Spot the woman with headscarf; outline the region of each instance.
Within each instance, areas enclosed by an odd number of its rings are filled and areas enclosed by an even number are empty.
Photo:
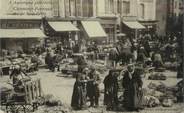
[[[104,84],[104,105],[108,106],[107,107],[107,110],[113,110],[116,106],[117,108],[118,100],[117,94],[118,90],[118,82],[116,74],[117,76],[117,74],[112,71],[114,70],[110,70],[109,73],[105,78],[103,82]]]

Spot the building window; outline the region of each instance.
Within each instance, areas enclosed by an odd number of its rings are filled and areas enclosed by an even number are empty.
[[[70,0],[65,0],[65,16],[68,17],[69,17],[71,12],[70,11]]]
[[[55,17],[59,16],[59,0],[52,0],[52,6],[53,16],[57,16]]]
[[[76,13],[77,16],[82,16],[82,4],[81,0],[76,0],[76,11],[77,15]]]
[[[75,0],[70,0],[70,4],[71,16],[75,16],[76,14],[75,10],[76,11],[75,9],[77,8],[75,7],[76,5],[75,4]]]
[[[140,14],[141,12],[140,16],[143,20],[144,19],[145,9],[145,8],[144,4],[140,4]]]
[[[89,11],[88,6],[88,0],[83,0],[82,9],[83,7],[83,17],[88,17],[88,9]]]
[[[92,17],[93,15],[93,0],[88,0],[88,5],[89,3],[88,7],[89,5],[88,9],[89,7],[88,17]]]
[[[77,16],[88,17],[92,17],[93,15],[93,0],[65,0],[65,11],[66,17],[71,16]]]
[[[123,14],[127,15],[128,14],[130,13],[130,1],[123,1]]]
[[[175,8],[177,8],[177,1],[175,1]]]
[[[109,7],[110,10],[110,13],[114,13],[114,0],[110,0],[109,5],[110,9]]]
[[[122,2],[123,1],[119,0],[117,2],[117,11],[120,15],[122,12]]]
[[[105,10],[107,14],[108,14],[114,13],[114,0],[106,0],[105,3],[105,9],[107,10]]]
[[[93,0],[83,0],[82,4],[83,12],[82,10],[83,14],[83,17],[92,17],[93,15]]]

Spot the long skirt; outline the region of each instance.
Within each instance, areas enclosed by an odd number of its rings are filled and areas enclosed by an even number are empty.
[[[130,109],[128,110],[132,110],[142,108],[143,102],[143,94],[142,90],[138,90],[138,88],[137,84],[135,84],[129,87],[130,88],[125,89],[124,96],[124,104],[125,108]]]
[[[76,82],[74,85],[74,87],[72,97],[71,106],[74,108],[80,109],[84,107],[85,107],[86,103],[86,92],[87,92],[85,87],[80,84]]]

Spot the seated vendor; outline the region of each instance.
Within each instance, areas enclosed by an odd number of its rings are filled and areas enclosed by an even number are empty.
[[[10,75],[10,79],[12,79],[13,85],[15,92],[23,92],[24,91],[23,86],[24,86],[24,82],[29,81],[31,78],[27,76],[27,74],[20,69],[22,68],[18,65],[17,64]]]

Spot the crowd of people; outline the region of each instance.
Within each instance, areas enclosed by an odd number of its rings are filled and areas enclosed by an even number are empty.
[[[143,82],[141,78],[142,73],[141,69],[148,66],[153,67],[157,70],[164,69],[165,67],[165,62],[178,62],[182,65],[181,57],[182,59],[182,54],[178,54],[181,49],[182,44],[178,43],[181,39],[181,35],[170,35],[166,37],[157,37],[156,35],[151,37],[148,33],[138,39],[132,39],[124,37],[119,40],[117,44],[107,52],[108,60],[112,69],[109,70],[109,74],[102,80],[99,73],[94,66],[89,67],[86,61],[82,56],[77,59],[78,68],[78,72],[75,77],[76,79],[73,89],[73,93],[71,103],[71,105],[73,108],[78,110],[87,108],[88,106],[87,102],[90,101],[90,107],[98,107],[99,105],[100,90],[99,86],[102,82],[104,85],[104,104],[108,110],[116,110],[121,103],[126,110],[133,111],[138,111],[144,108],[143,103],[143,89],[142,91]],[[60,71],[60,62],[65,58],[71,57],[74,52],[79,52],[79,45],[76,44],[73,48],[67,49],[68,48],[63,48],[61,43],[59,42],[54,49],[49,47],[43,49],[39,47],[35,48],[33,52],[34,53],[31,58],[32,63],[36,64],[35,69],[37,72],[39,63],[38,57],[44,52],[46,52],[45,59],[45,63],[50,71],[54,72],[57,67],[57,71]],[[118,96],[118,79],[119,75],[123,77],[122,85],[124,90],[123,101],[119,101]],[[92,62],[98,59],[98,55],[96,55],[100,52],[96,46],[92,46],[92,48],[88,48],[88,51],[92,51],[93,54],[91,58]],[[19,84],[17,82],[19,77],[18,76],[21,72],[18,68],[15,72],[14,70],[10,76],[11,79],[13,76],[13,84]],[[119,65],[127,66],[125,73],[118,74],[114,69]],[[135,68],[135,64],[141,64],[142,68]],[[182,71],[182,67],[183,66],[179,65],[178,73]],[[154,44],[150,45],[152,41]],[[18,56],[21,57],[21,54]]]
[[[153,67],[158,71],[166,69],[165,64],[167,62],[178,62],[182,58],[180,53],[177,52],[181,46],[178,44],[178,40],[180,40],[181,36],[177,36],[173,35],[165,37],[159,37],[153,36],[152,38],[147,34],[139,39],[141,40],[131,40],[127,38],[122,39],[116,44],[115,48],[113,48],[109,51],[109,55],[108,59],[111,63],[110,62],[111,67],[116,68],[119,64],[122,65],[127,66],[125,73],[119,74],[111,68],[109,74],[105,77],[103,82],[104,84],[104,104],[108,110],[117,110],[120,103],[126,110],[131,111],[138,111],[144,108],[143,96],[143,92],[142,85],[143,87],[143,82],[141,77],[143,73],[143,69],[147,67]],[[87,107],[87,100],[90,99],[90,106],[98,106],[99,104],[98,100],[100,92],[99,91],[99,85],[102,81],[97,73],[94,68],[87,70],[84,65],[83,70],[84,71],[80,71],[76,77],[76,82],[75,82],[71,106],[77,109],[82,109]],[[123,101],[120,101],[118,97],[118,76],[122,76],[123,78],[122,84],[124,91],[123,97]],[[135,64],[139,64],[140,66],[139,68],[135,68]],[[152,46],[150,42],[155,42]],[[176,68],[179,66],[177,64]]]
[[[126,110],[133,111],[139,111],[139,110],[144,108],[143,105],[143,93],[142,88],[143,82],[141,79],[141,74],[140,69],[135,68],[134,64],[129,64],[127,68],[127,70],[124,74],[120,75],[114,70],[110,70],[108,75],[104,78],[103,82],[104,86],[104,105],[106,106],[107,110],[118,110],[118,107],[121,103]],[[90,104],[89,107],[98,107],[99,105],[100,90],[99,85],[102,81],[100,75],[95,68],[96,67],[91,67],[89,68],[84,68],[82,72],[79,72],[76,76],[76,81],[74,85],[72,97],[71,105],[74,109],[79,110],[88,108],[87,103],[89,99]],[[123,78],[122,85],[124,89],[124,97],[123,101],[119,101],[118,94],[118,87],[119,89],[118,80],[118,76],[122,76]]]

